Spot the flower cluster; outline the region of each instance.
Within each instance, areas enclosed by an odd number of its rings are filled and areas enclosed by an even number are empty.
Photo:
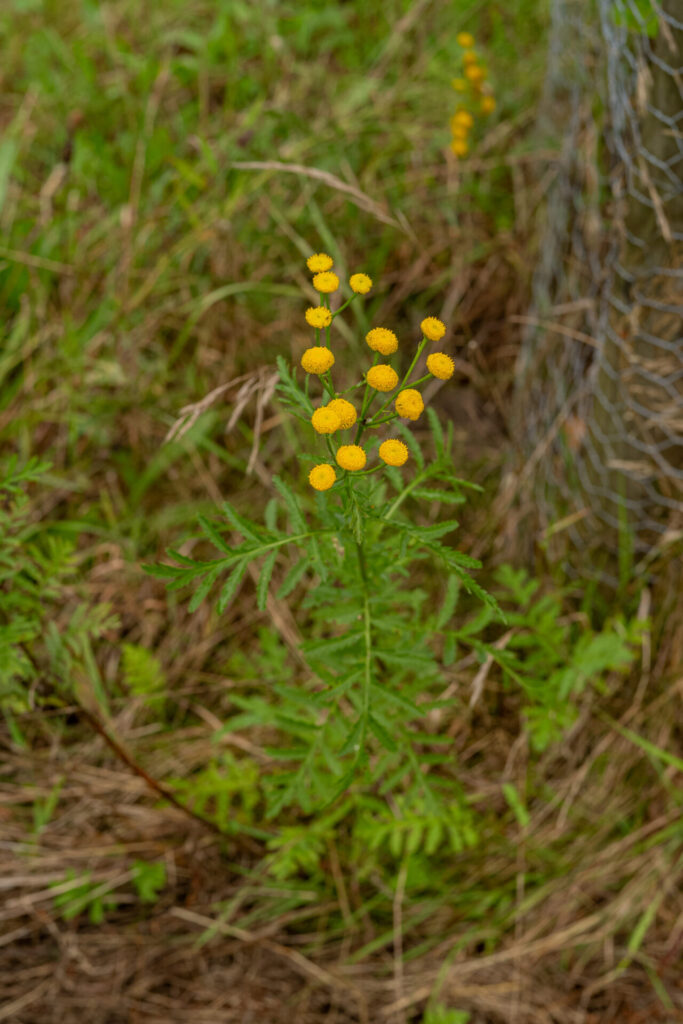
[[[366,371],[363,379],[340,395],[335,388],[329,372],[336,362],[330,346],[330,329],[336,316],[358,295],[366,295],[372,286],[372,280],[364,273],[353,274],[348,281],[352,294],[345,304],[332,313],[326,296],[339,287],[339,279],[333,270],[333,259],[325,253],[318,253],[308,259],[307,264],[313,275],[313,284],[320,294],[320,305],[307,308],[305,320],[316,332],[317,343],[320,331],[325,330],[327,345],[316,344],[306,350],[301,357],[301,365],[306,374],[305,397],[312,427],[325,443],[330,461],[317,463],[310,471],[308,478],[314,490],[327,491],[336,484],[338,469],[344,474],[371,473],[386,467],[402,467],[409,459],[409,449],[403,441],[393,436],[383,440],[378,447],[379,463],[367,470],[368,453],[361,443],[364,434],[399,419],[417,421],[424,410],[424,400],[417,386],[430,378],[448,380],[454,373],[455,365],[451,357],[442,352],[433,352],[427,356],[427,373],[413,380],[411,375],[426,346],[443,338],[446,332],[445,324],[436,317],[428,316],[420,324],[422,336],[407,373],[401,380],[397,370],[387,362],[378,362],[380,357],[386,359],[398,351],[399,341],[395,332],[385,327],[374,327],[366,335],[366,342],[374,357],[374,362]],[[318,404],[310,412],[309,383],[312,376],[320,377],[323,393]],[[333,436],[355,427],[355,436],[350,440],[335,444]],[[360,409],[344,395],[363,387]],[[371,407],[378,396],[385,398],[381,405],[373,412]]]
[[[463,102],[455,112],[450,121],[451,135],[451,151],[458,157],[466,157],[470,147],[470,134],[475,122],[475,114],[488,115],[495,110],[496,102],[487,79],[487,72],[474,48],[475,42],[474,38],[469,32],[460,32],[457,37],[457,41],[462,50],[461,61],[462,65],[461,76],[452,79],[452,85],[456,92],[463,94]]]

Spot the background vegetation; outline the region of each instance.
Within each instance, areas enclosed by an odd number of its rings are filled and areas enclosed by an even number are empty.
[[[3,330],[0,370],[3,502],[0,511],[0,691],[2,695],[0,1019],[22,1022],[235,1021],[625,1022],[682,1020],[681,954],[680,691],[683,617],[660,621],[650,588],[625,574],[617,602],[549,563],[525,493],[514,494],[519,465],[509,438],[508,411],[542,205],[561,139],[540,137],[534,123],[546,64],[547,7],[533,0],[338,4],[165,0],[143,8],[134,0],[7,0],[0,12],[0,296]],[[425,731],[447,738],[425,771],[456,776],[459,792],[448,828],[412,790],[357,787],[318,814],[288,806],[267,817],[263,779],[273,772],[273,695],[302,683],[301,644],[309,629],[303,588],[259,610],[252,578],[227,613],[188,602],[142,571],[170,545],[201,552],[196,521],[228,498],[241,512],[263,508],[274,495],[273,474],[299,481],[301,436],[272,397],[275,356],[295,360],[309,337],[300,313],[312,299],[302,257],[323,248],[343,270],[364,270],[378,282],[346,336],[350,366],[370,325],[381,323],[407,335],[428,312],[443,317],[455,338],[456,378],[431,401],[454,430],[453,463],[481,487],[459,510],[458,548],[485,563],[477,579],[500,599],[509,621],[499,627],[458,595],[456,638]],[[474,32],[496,90],[497,112],[475,128],[470,156],[457,163],[448,150],[458,31]],[[416,599],[452,610],[456,598],[426,573],[415,581]],[[415,502],[416,522],[432,513]]]

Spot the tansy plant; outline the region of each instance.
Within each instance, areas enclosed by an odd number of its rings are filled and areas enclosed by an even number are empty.
[[[488,116],[496,109],[495,97],[487,81],[487,69],[481,64],[479,55],[475,49],[475,38],[468,32],[460,32],[456,38],[460,51],[460,75],[452,80],[452,87],[460,94],[461,102],[450,119],[451,139],[451,150],[455,156],[461,158],[468,154],[470,147],[470,136],[478,116]]]
[[[370,291],[373,282],[362,272],[349,278],[350,297],[333,310],[330,297],[341,288],[331,257],[318,253],[307,260],[319,299],[303,316],[314,333],[313,344],[302,353],[298,372],[279,357],[279,395],[284,408],[303,423],[311,451],[301,454],[311,498],[297,497],[297,474],[272,478],[277,496],[267,504],[263,523],[256,524],[225,502],[222,521],[199,520],[204,534],[219,553],[205,562],[171,551],[173,563],[151,569],[176,589],[196,585],[191,610],[215,591],[219,613],[234,599],[251,562],[260,563],[255,604],[264,611],[274,577],[278,577],[276,600],[285,600],[298,588],[306,593],[301,604],[310,636],[301,647],[307,670],[298,681],[263,679],[255,694],[231,698],[238,711],[223,727],[230,731],[252,725],[271,727],[286,736],[286,745],[269,747],[273,769],[264,779],[270,814],[295,801],[308,811],[330,803],[361,775],[374,782],[392,779],[403,788],[406,807],[418,805],[433,816],[445,805],[452,821],[457,788],[451,754],[447,771],[434,779],[429,771],[440,759],[433,746],[444,739],[424,728],[425,714],[438,706],[438,695],[446,685],[442,665],[453,660],[458,636],[450,625],[461,587],[488,605],[487,615],[495,614],[496,604],[469,575],[480,563],[443,541],[458,525],[454,519],[436,522],[432,513],[439,504],[460,504],[469,485],[453,472],[452,426],[444,433],[433,410],[426,409],[432,453],[426,458],[406,422],[417,422],[426,410],[420,387],[435,378],[446,382],[454,374],[454,361],[443,351],[429,351],[424,371],[418,367],[424,353],[444,339],[447,327],[432,315],[423,319],[416,347],[405,355],[394,331],[377,325],[366,336],[368,359],[361,381],[346,383],[335,365],[334,323],[351,302]],[[427,566],[438,566],[442,574],[434,579]],[[409,364],[402,374],[390,360]]]

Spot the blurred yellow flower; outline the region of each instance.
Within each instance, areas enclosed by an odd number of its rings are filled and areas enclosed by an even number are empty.
[[[305,372],[313,374],[322,374],[331,368],[335,361],[334,355],[329,348],[322,346],[316,346],[308,349],[304,352],[301,358],[301,364]]]
[[[310,483],[313,488],[319,491],[325,491],[332,487],[336,480],[336,473],[333,467],[328,464],[319,464],[312,468],[308,477]]]
[[[465,92],[467,89],[467,83],[466,79],[462,78],[454,78],[451,82],[453,89],[459,92]]]
[[[324,253],[311,255],[307,260],[307,268],[313,273],[317,273],[327,271],[331,269],[333,265],[333,259],[328,255]]]
[[[465,139],[454,137],[451,142],[450,147],[452,152],[458,157],[463,157],[467,155],[469,151],[469,147],[467,142]]]
[[[460,109],[455,113],[451,119],[451,129],[455,126],[460,126],[466,129],[468,129],[472,127],[474,123],[474,118],[469,112],[463,109]]]
[[[395,401],[395,407],[399,416],[413,420],[417,420],[424,409],[424,403],[420,392],[415,389],[406,389],[399,394]]]
[[[496,101],[493,95],[487,94],[482,97],[480,104],[480,109],[483,114],[491,114],[496,108]]]
[[[311,416],[311,423],[318,434],[332,434],[341,427],[341,419],[337,412],[326,406],[316,409]]]
[[[329,326],[332,320],[332,314],[327,308],[320,306],[318,307],[311,307],[306,310],[305,317],[308,324],[313,327],[319,329]]]
[[[474,46],[475,41],[473,35],[468,32],[460,32],[456,37],[458,44],[462,47],[468,48]]]
[[[452,359],[446,353],[433,353],[428,356],[426,363],[428,371],[435,377],[442,380],[447,380],[452,377],[455,369],[455,365]]]
[[[367,294],[370,290],[372,286],[372,279],[367,275],[363,273],[358,273],[351,276],[349,282],[351,288],[355,293],[362,294]]]
[[[467,50],[463,55],[463,62],[466,66],[470,65],[474,65],[478,63],[478,58],[477,53],[471,50]]]
[[[485,71],[481,66],[474,64],[469,64],[464,71],[465,77],[474,84],[482,82],[486,75]]]
[[[366,453],[359,445],[346,445],[340,447],[337,451],[336,456],[336,460],[340,467],[350,471],[354,471],[363,469],[366,463]]]
[[[313,285],[316,290],[321,293],[331,293],[338,289],[340,282],[338,277],[334,272],[327,271],[318,273],[313,277]]]
[[[398,346],[398,340],[396,334],[392,331],[386,328],[378,327],[370,330],[366,336],[366,342],[372,350],[378,352],[383,355],[389,355],[395,352]]]
[[[379,448],[379,457],[388,465],[398,467],[404,465],[408,458],[409,454],[408,449],[405,443],[396,439],[388,439],[381,444]]]
[[[427,317],[420,324],[421,330],[424,336],[432,341],[438,341],[445,335],[446,331],[445,324],[437,318],[433,317]]]
[[[327,408],[338,415],[341,429],[347,429],[353,425],[357,419],[357,413],[355,407],[348,400],[341,398],[337,398],[328,403]]]
[[[398,374],[392,367],[387,364],[380,364],[370,368],[366,375],[368,385],[376,390],[383,392],[391,391],[398,383]]]

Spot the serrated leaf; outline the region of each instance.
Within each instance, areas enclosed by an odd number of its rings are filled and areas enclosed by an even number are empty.
[[[200,515],[198,521],[203,531],[208,538],[219,550],[226,554],[233,554],[232,548],[219,532],[218,528],[205,517]]]
[[[423,835],[423,827],[422,823],[416,823],[410,830],[407,835],[405,843],[405,851],[407,855],[414,854],[419,848],[421,844]]]
[[[326,656],[330,654],[334,654],[352,645],[357,642],[362,638],[362,634],[357,631],[353,631],[339,637],[335,637],[322,640],[309,642],[303,645],[302,650],[307,655],[317,658],[322,655]]]
[[[426,411],[429,424],[431,429],[436,451],[438,457],[443,457],[445,453],[445,439],[442,427],[438,416],[432,406],[428,406]]]
[[[207,574],[196,590],[188,606],[189,613],[195,611],[208,595],[221,571],[222,567],[218,566]]]
[[[264,520],[267,528],[272,532],[276,532],[277,528],[277,520],[278,506],[276,498],[272,498],[268,502],[265,509]]]
[[[438,631],[444,629],[448,624],[453,616],[457,603],[460,591],[460,582],[458,577],[454,575],[450,575],[447,580],[446,587],[446,591],[440,608],[435,621],[435,629]]]
[[[441,490],[434,488],[417,488],[412,492],[412,496],[417,499],[453,504],[461,504],[466,501],[465,496],[453,491]]]
[[[324,561],[321,555],[320,546],[317,537],[312,536],[308,542],[311,557],[321,581],[326,581],[329,575]]]
[[[408,712],[415,717],[421,717],[424,712],[417,705],[389,686],[380,686],[371,682],[371,690],[378,693],[384,699]]]
[[[457,655],[457,641],[456,636],[452,631],[446,635],[444,644],[442,660],[445,667],[447,667],[453,664]]]
[[[368,722],[369,728],[383,746],[394,754],[398,749],[397,745],[390,734],[378,720],[371,713],[368,717]]]
[[[358,748],[361,744],[364,732],[365,720],[361,715],[357,720],[349,732],[339,752],[340,757],[345,756]]]
[[[257,603],[257,608],[261,611],[265,610],[267,602],[268,590],[275,563],[279,554],[279,549],[275,549],[268,554],[264,560],[262,566],[256,589]]]
[[[309,560],[305,557],[301,557],[298,561],[293,564],[288,571],[280,587],[277,592],[278,599],[282,599],[288,596],[295,588],[305,574],[309,566]]]
[[[217,606],[219,613],[222,613],[234,596],[243,578],[247,568],[248,562],[244,558],[232,571],[222,589],[219,598]]]
[[[292,525],[295,529],[305,533],[307,529],[305,520],[296,498],[290,487],[278,476],[273,476],[273,484],[281,496],[284,500],[290,515]]]

